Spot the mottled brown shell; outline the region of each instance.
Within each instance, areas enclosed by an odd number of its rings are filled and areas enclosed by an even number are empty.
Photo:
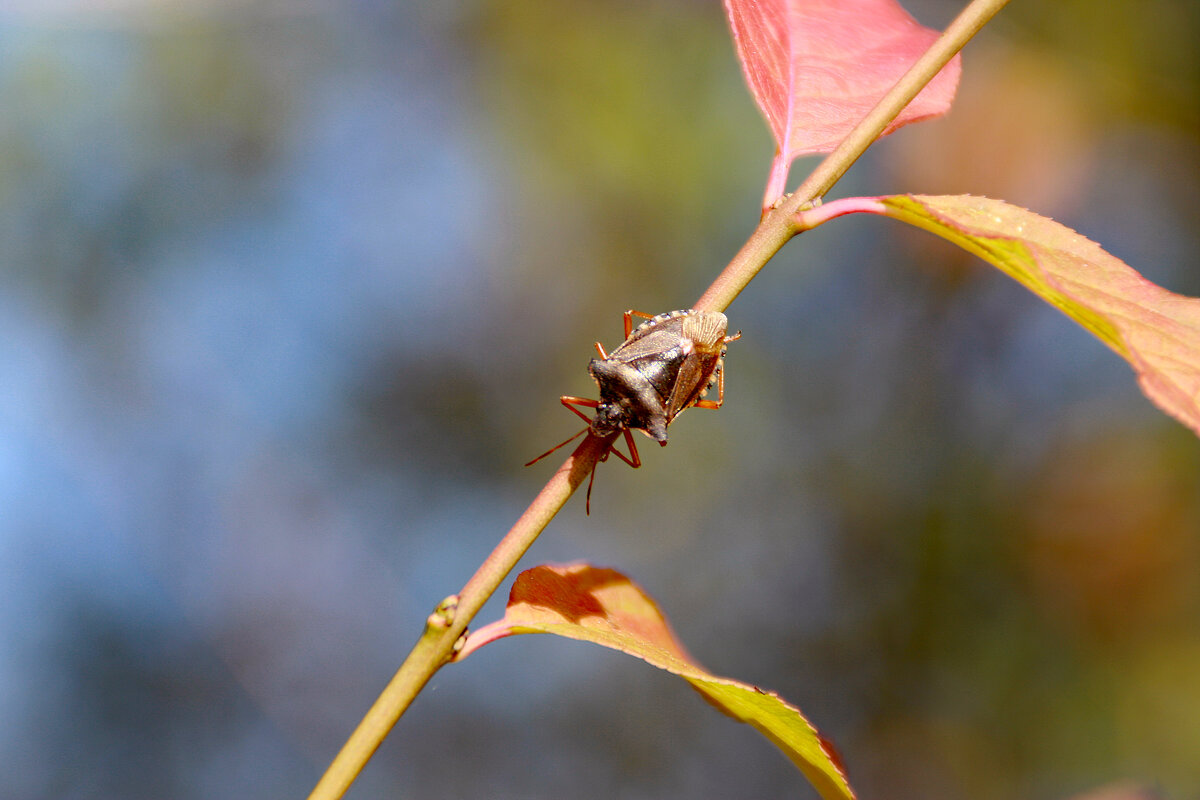
[[[600,403],[590,428],[598,435],[609,435],[623,428],[640,429],[665,446],[667,439],[667,426],[679,413],[698,402],[716,379],[722,366],[728,321],[721,312],[686,309],[659,314],[641,325],[605,359],[592,359],[588,369],[600,388]]]

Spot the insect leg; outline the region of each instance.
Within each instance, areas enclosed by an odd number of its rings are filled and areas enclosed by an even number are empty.
[[[630,430],[626,427],[622,432],[625,438],[632,460],[620,452],[615,446],[615,440],[610,444],[608,449],[599,460],[606,460],[609,452],[616,455],[632,467],[637,469],[641,464],[640,458]],[[589,479],[585,505],[585,513],[590,515],[590,499],[596,471],[594,466]]]
[[[625,338],[628,339],[632,331],[632,317],[637,316],[649,320],[654,319],[654,315],[631,309],[624,312],[623,317]]]
[[[615,447],[615,439],[609,450],[633,468],[637,468],[641,466],[640,457],[632,436],[630,429],[626,428],[622,430],[630,455],[628,458]]]
[[[608,448],[614,453],[633,468],[638,468],[641,464],[640,458],[630,430],[626,427],[623,432],[630,454],[629,458],[615,448],[615,442]],[[571,396],[563,396],[559,399],[567,408],[589,423],[589,427],[592,420],[574,406],[582,406],[596,409],[599,405],[599,401]],[[607,457],[607,452],[599,459],[604,461]]]
[[[717,377],[717,392],[718,396],[716,401],[705,399],[700,399],[694,404],[696,408],[718,409],[722,406],[724,398],[724,366],[722,361],[718,366],[716,371]]]
[[[578,410],[575,406],[578,405],[595,408],[599,405],[598,401],[570,396],[563,396],[559,399],[565,407],[589,423],[589,427],[583,429],[539,456],[524,465],[529,467],[572,441],[590,429],[591,419]]]
[[[720,408],[723,403],[724,395],[724,363],[722,358],[718,364],[716,371],[718,394],[718,398],[715,402],[710,400],[704,399],[698,400],[694,405],[699,408],[716,409]],[[727,336],[723,339],[725,344],[741,338],[743,332],[739,331],[732,336]]]
[[[591,408],[597,408],[600,401],[571,396],[561,396],[560,401],[566,408],[574,413],[590,424],[592,420],[575,407],[580,406]]]

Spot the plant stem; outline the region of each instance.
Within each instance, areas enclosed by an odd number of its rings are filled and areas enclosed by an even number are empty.
[[[709,311],[724,311],[732,301],[758,272],[796,233],[790,222],[791,214],[781,214],[780,207],[769,211],[743,246],[695,304],[693,309]]]
[[[849,168],[878,137],[886,127],[953,57],[1010,0],[973,0],[840,144],[817,166],[796,191],[767,211],[751,238],[693,307],[699,310],[725,310],[762,268],[770,257],[797,232],[792,217],[804,205],[824,196]]]
[[[335,800],[341,798],[399,718],[435,672],[453,658],[456,644],[466,631],[468,624],[572,494],[590,474],[601,457],[606,454],[614,437],[599,437],[589,434],[551,478],[457,596],[448,597],[429,618],[418,642],[342,748],[309,796],[309,800]]]
[[[436,671],[453,659],[455,647],[470,622],[547,525],[609,449],[613,437],[600,438],[589,434],[568,458],[458,594],[444,601],[429,619],[419,640],[315,787],[308,800],[335,800],[341,798],[402,714]],[[971,37],[1009,0],[973,0],[928,50],[848,136],[793,193],[766,214],[745,245],[695,304],[697,310],[724,310],[777,251],[798,231],[792,216],[804,205],[825,194],[899,113]]]
[[[1007,4],[1010,0],[973,0],[951,23],[934,43],[913,65],[828,157],[806,178],[790,201],[784,203],[793,214],[802,204],[826,193],[888,125],[986,23]]]

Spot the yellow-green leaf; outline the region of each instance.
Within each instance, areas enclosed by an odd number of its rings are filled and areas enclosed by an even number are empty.
[[[633,655],[684,679],[714,706],[734,719],[754,726],[790,758],[826,800],[852,800],[854,796],[834,751],[798,710],[777,695],[737,681],[713,675],[699,666],[679,643],[655,602],[627,577],[616,571],[578,563],[567,565],[542,565],[521,573],[514,584],[504,618],[471,633],[456,657],[459,661],[485,644],[518,633],[548,633],[598,644]]]
[[[847,198],[798,214],[797,225],[804,230],[846,213],[865,212],[889,216],[931,231],[988,261],[1064,312],[1132,364],[1143,392],[1165,411],[1200,435],[1200,299],[1179,295],[1154,284],[1086,237],[1048,218],[1001,201],[981,197],[904,195],[874,198]]]

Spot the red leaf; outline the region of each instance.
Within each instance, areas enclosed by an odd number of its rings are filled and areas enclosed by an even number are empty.
[[[751,685],[713,675],[699,666],[679,643],[655,602],[627,577],[616,571],[578,563],[560,566],[542,565],[521,573],[514,584],[504,618],[471,632],[455,658],[459,661],[486,644],[516,634],[547,633],[599,644],[634,656],[684,679],[717,709],[739,721],[753,726],[793,761],[826,800],[855,800],[837,754],[797,709],[772,692],[767,692]]]
[[[768,204],[784,193],[788,165],[799,155],[832,151],[939,35],[936,31],[921,26],[893,0],[724,0],[739,58],[750,88],[777,142],[777,154],[767,192]],[[903,125],[945,113],[953,100],[962,65],[957,55],[884,131],[885,136]]]

